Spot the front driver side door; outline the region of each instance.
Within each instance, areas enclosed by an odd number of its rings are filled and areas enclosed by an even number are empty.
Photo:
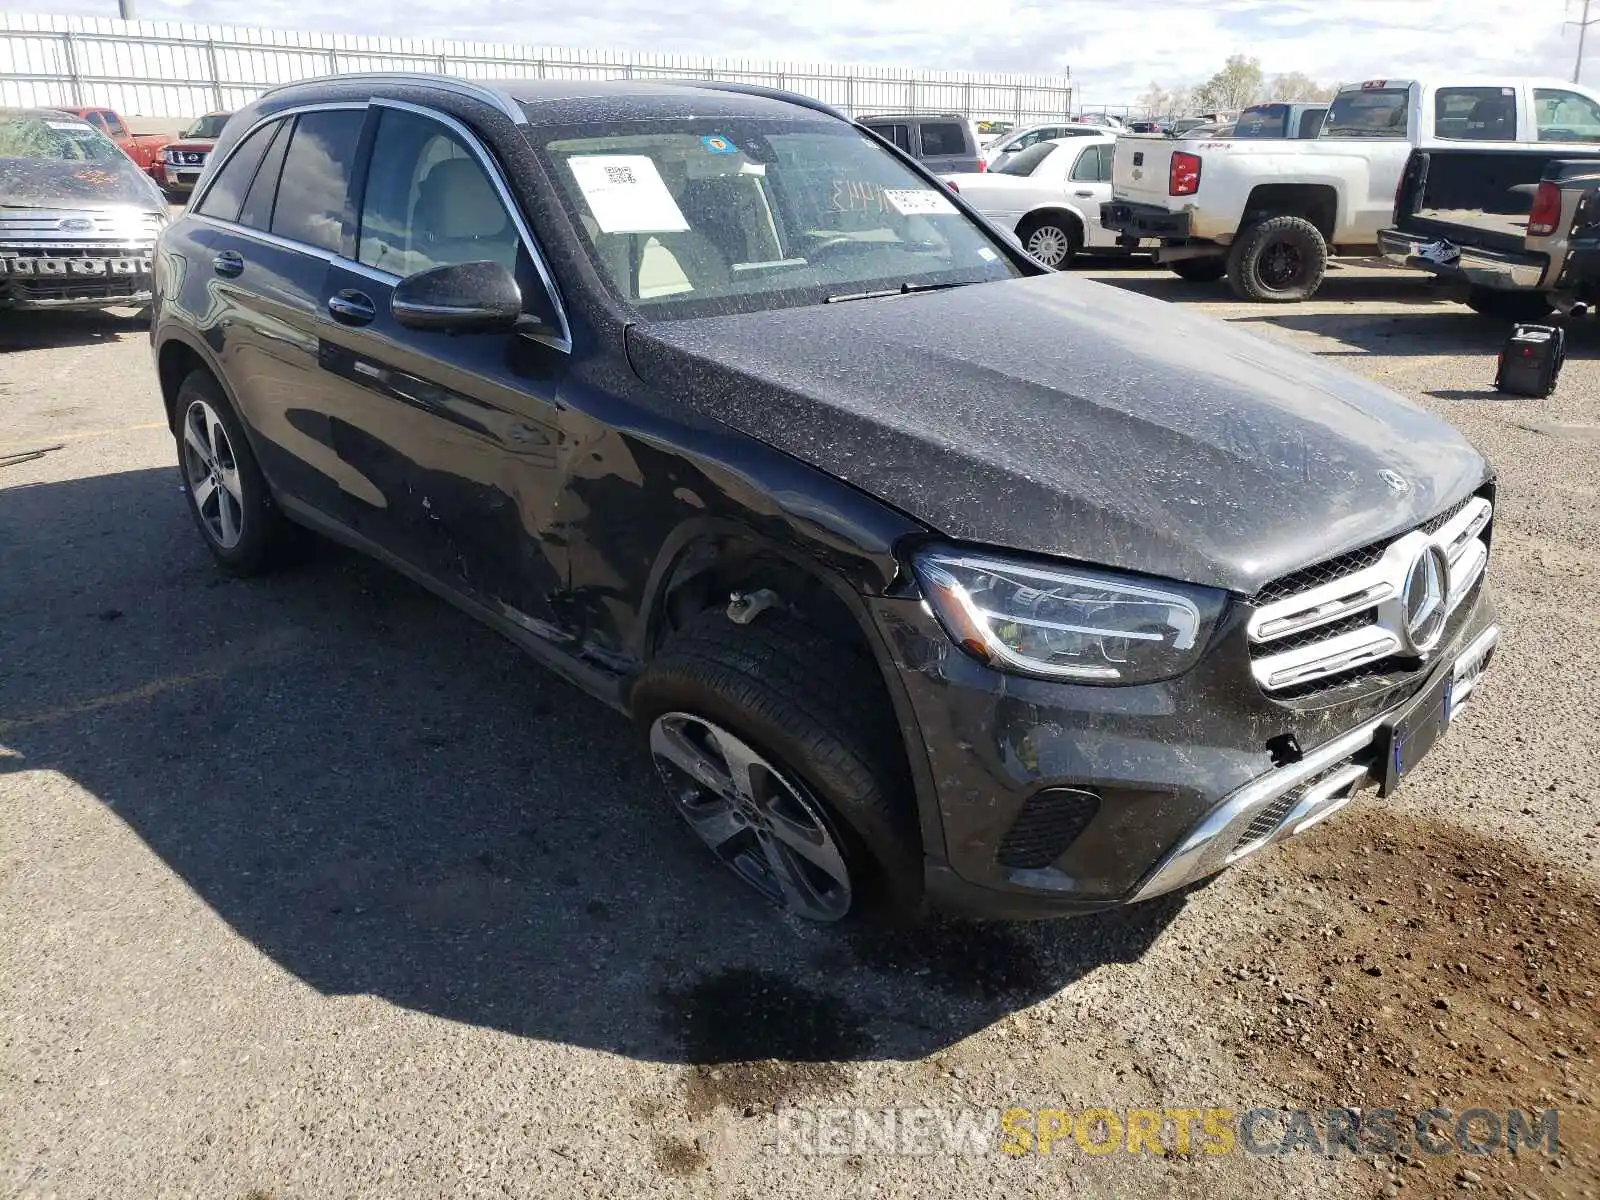
[[[555,394],[568,362],[557,304],[537,265],[536,251],[508,199],[492,156],[464,126],[445,115],[374,100],[364,185],[352,189],[359,219],[329,271],[321,300],[323,323],[318,363],[334,385],[328,412],[333,444],[341,460],[370,484],[378,502],[351,497],[346,520],[360,534],[412,567],[541,637],[561,640],[554,613],[567,579],[564,549],[552,537],[560,431]],[[505,265],[519,281],[529,326],[544,333],[450,333],[409,329],[396,323],[389,304],[400,279],[431,267],[486,260]]]

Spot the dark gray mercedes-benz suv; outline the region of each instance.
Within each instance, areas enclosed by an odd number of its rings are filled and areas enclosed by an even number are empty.
[[[1454,430],[1391,393],[1295,352],[1142,297],[1045,270],[896,147],[809,99],[729,85],[466,81],[399,75],[334,77],[273,90],[230,120],[190,206],[159,242],[153,348],[191,510],[210,552],[235,572],[266,568],[305,526],[364,550],[447,598],[636,721],[666,783],[665,798],[721,861],[776,905],[813,920],[944,907],[994,916],[1059,914],[1136,901],[1192,882],[1322,820],[1367,789],[1390,792],[1426,753],[1477,685],[1498,637],[1485,582],[1496,497],[1490,467]]]

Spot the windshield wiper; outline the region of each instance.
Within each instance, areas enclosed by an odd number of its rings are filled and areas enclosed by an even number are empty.
[[[825,303],[839,303],[857,300],[889,297],[931,291],[944,290],[967,285],[972,281],[960,282],[920,283],[903,282],[894,288],[831,295],[826,297]]]

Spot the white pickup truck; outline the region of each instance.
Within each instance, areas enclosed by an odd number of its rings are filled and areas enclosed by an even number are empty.
[[[1600,93],[1564,81],[1502,78],[1423,83],[1409,80],[1373,80],[1340,89],[1318,137],[1308,140],[1163,139],[1141,136],[1119,137],[1112,172],[1113,200],[1103,206],[1101,224],[1127,246],[1142,238],[1160,238],[1157,260],[1185,279],[1210,282],[1226,275],[1235,294],[1246,300],[1284,302],[1306,299],[1320,287],[1330,256],[1376,254],[1379,230],[1392,223],[1397,186],[1413,147],[1473,145],[1487,148],[1551,141],[1593,143],[1600,135],[1600,126],[1572,122],[1573,111],[1600,111]]]

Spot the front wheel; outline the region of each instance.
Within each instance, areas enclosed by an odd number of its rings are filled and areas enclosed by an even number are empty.
[[[793,618],[771,615],[747,626],[736,625],[720,612],[710,612],[679,632],[643,674],[633,690],[631,705],[674,809],[714,857],[769,903],[795,917],[823,923],[864,916],[903,922],[921,915],[922,852],[900,731],[872,661]]]
[[[1018,236],[1026,250],[1045,265],[1056,271],[1070,268],[1081,244],[1081,236],[1068,218],[1050,215],[1030,218],[1018,228]]]
[[[1465,302],[1474,312],[1488,318],[1513,322],[1538,322],[1548,317],[1553,308],[1543,293],[1537,292],[1495,289],[1473,285]]]
[[[1308,221],[1294,216],[1278,216],[1259,221],[1239,233],[1227,256],[1226,271],[1230,285],[1236,296],[1247,301],[1281,303],[1306,300],[1317,291],[1325,276],[1329,254],[1327,245],[1318,229]]]

